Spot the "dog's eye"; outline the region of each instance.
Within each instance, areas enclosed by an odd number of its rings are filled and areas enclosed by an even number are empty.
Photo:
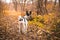
[[[20,21],[24,20],[22,19],[18,20]]]

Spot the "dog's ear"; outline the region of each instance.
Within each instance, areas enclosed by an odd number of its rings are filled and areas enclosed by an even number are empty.
[[[29,14],[30,14],[31,16],[32,12],[31,10]]]
[[[30,14],[30,12],[28,11],[26,11],[26,15],[29,16]]]
[[[28,13],[28,11],[25,12]]]
[[[26,11],[26,15],[28,15],[28,11]]]

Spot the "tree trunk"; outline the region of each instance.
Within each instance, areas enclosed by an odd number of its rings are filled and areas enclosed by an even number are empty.
[[[1,0],[0,1],[0,17],[5,15],[3,13],[4,7],[4,3],[1,2]]]
[[[45,0],[45,13],[49,14],[48,13],[48,12],[46,8],[47,6],[47,0]]]
[[[41,0],[38,0],[37,3],[37,15],[41,14]]]
[[[60,6],[60,0],[59,1],[59,8]]]
[[[2,2],[0,0],[0,13],[4,13],[3,12],[4,7]]]
[[[14,7],[17,12],[17,1],[15,0],[13,0]]]
[[[59,8],[58,9],[60,13],[60,0],[59,1]]]
[[[56,5],[57,0],[55,0],[54,5]]]
[[[45,0],[45,8],[47,4],[47,0]]]
[[[38,0],[37,3],[37,15],[44,15],[45,11],[45,8],[43,4],[43,0]]]
[[[54,11],[57,3],[57,0],[55,0],[53,8]]]

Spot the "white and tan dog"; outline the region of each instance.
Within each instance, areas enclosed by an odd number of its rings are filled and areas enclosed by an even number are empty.
[[[21,17],[23,16],[19,16],[18,18],[19,22],[19,32],[26,33],[27,31],[27,24],[28,26],[27,16]]]
[[[28,23],[27,19],[28,20],[30,17],[31,19],[31,13],[33,12],[29,11],[31,12],[26,11],[26,15],[24,17],[20,16],[18,17],[19,23],[19,32],[26,33],[27,33]]]

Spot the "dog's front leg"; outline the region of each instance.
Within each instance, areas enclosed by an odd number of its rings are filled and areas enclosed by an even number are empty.
[[[23,22],[22,32],[25,33],[25,23]]]
[[[22,31],[24,34],[27,33],[27,23],[24,22],[23,25]]]
[[[26,19],[25,28],[26,33],[27,32],[28,24],[27,20]]]

